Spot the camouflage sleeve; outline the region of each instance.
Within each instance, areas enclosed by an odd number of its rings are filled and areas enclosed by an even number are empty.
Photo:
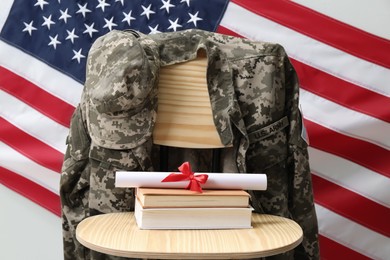
[[[136,160],[132,157],[133,153],[128,150],[120,150],[116,151],[97,147],[91,143],[89,135],[86,129],[84,118],[85,118],[82,103],[76,109],[72,117],[70,129],[67,141],[67,149],[65,154],[60,182],[60,191],[62,215],[63,245],[64,260],[87,259],[92,259],[118,260],[124,258],[103,254],[89,249],[80,244],[76,238],[76,229],[78,224],[87,217],[93,215],[108,212],[114,212],[120,209],[128,211],[134,203],[134,198],[130,189],[120,189],[114,187],[114,174],[115,170],[110,166],[110,170],[106,169],[103,165],[117,165],[118,169],[129,169],[136,166]],[[98,154],[105,157],[100,158]]]
[[[308,145],[304,137],[304,130],[303,119],[299,109],[299,85],[297,76],[295,71],[287,57],[286,57],[284,66],[285,70],[286,98],[287,106],[290,112],[289,117],[290,125],[288,131],[288,151],[287,166],[290,173],[289,178],[289,209],[293,219],[302,227],[304,234],[302,243],[295,251],[295,259],[319,259],[318,230],[317,218],[314,206],[312,186],[311,175],[309,163],[309,157],[307,147]]]
[[[62,171],[60,181],[60,193],[62,216],[63,242],[64,260],[84,259],[87,250],[78,242],[75,236],[75,231],[78,223],[88,216],[88,204],[89,180],[89,171],[88,158],[90,142],[83,123],[81,107],[79,105],[72,116],[70,129],[67,141],[67,148],[62,167]]]

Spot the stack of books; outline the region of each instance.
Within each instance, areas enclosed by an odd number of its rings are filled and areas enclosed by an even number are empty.
[[[252,209],[249,205],[249,194],[243,190],[204,190],[200,193],[184,189],[141,188],[137,188],[135,207],[134,213],[137,224],[140,229],[228,229],[251,228],[251,219]]]

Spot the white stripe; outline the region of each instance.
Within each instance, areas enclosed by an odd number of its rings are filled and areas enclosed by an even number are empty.
[[[59,193],[60,174],[44,167],[34,162],[16,151],[2,142],[0,142],[0,165],[28,179],[49,190],[56,194],[60,194]]]
[[[39,60],[38,60],[16,48],[11,46],[0,40],[0,65],[33,83],[47,92],[60,99],[74,106],[75,106],[79,103],[83,87],[84,86],[73,79],[67,76]]]
[[[303,116],[308,119],[316,123],[348,136],[364,140],[382,147],[388,150],[390,149],[390,140],[389,136],[390,130],[390,124],[381,120],[375,118],[355,111],[342,106],[329,100],[323,98],[303,89],[300,89],[300,103],[303,109]]]
[[[317,204],[315,204],[318,218],[320,235],[321,234],[339,243],[373,259],[389,259],[390,253],[389,238],[382,235],[360,225],[329,210]],[[362,212],[362,214],[367,214],[369,213]]]
[[[13,1],[11,0],[1,0],[0,3],[0,31],[1,31],[11,9]]]
[[[390,89],[387,84],[390,80],[390,70],[375,64],[366,61],[344,52],[299,33],[281,25],[257,15],[231,2],[230,2],[220,25],[250,39],[255,40],[279,43],[285,48],[290,57],[303,62],[313,67],[317,68],[335,76],[386,96],[390,96]]]
[[[390,24],[390,1],[386,0],[364,1],[349,0],[337,1],[326,1],[326,2],[309,0],[292,0],[298,3],[323,14],[373,34],[385,38],[390,39],[390,31],[388,26],[382,26],[386,24]]]
[[[66,149],[65,141],[69,131],[69,129],[57,123],[14,97],[5,92],[0,90],[0,115],[8,121],[25,132],[38,139],[62,153],[65,153]]]
[[[310,168],[314,174],[363,196],[377,203],[390,208],[390,179],[384,176],[345,159],[322,151],[311,147],[309,147]]]

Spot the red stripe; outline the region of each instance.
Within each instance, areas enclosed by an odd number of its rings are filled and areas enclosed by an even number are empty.
[[[390,210],[384,206],[374,202],[364,197],[313,174],[312,178],[315,202],[324,207],[364,226],[386,236],[390,236],[390,226],[388,222],[390,218]],[[365,212],[361,212],[363,208]]]
[[[22,154],[41,165],[54,171],[60,173],[63,159],[63,154],[47,145],[43,142],[29,135],[20,129],[8,122],[4,118],[0,117],[0,141],[2,141]]]
[[[390,69],[390,52],[385,50],[390,50],[390,41],[368,33],[364,31],[341,22],[308,8],[291,1],[283,0],[259,0],[255,1],[251,0],[231,0],[235,3],[250,11],[303,34],[358,57],[385,67]],[[310,20],[310,26],[307,25]]]
[[[9,188],[13,190],[48,210],[58,216],[61,216],[61,211],[60,200],[59,196],[37,184],[5,168],[0,166],[0,183]]]
[[[243,36],[227,28],[220,25],[217,28],[216,32],[222,34],[228,35],[236,37],[244,38]]]
[[[0,88],[6,92],[16,97],[21,100],[48,117],[62,125],[69,128],[71,116],[74,110],[73,106],[54,96],[33,84],[33,83],[6,69],[0,66]]]
[[[305,119],[305,125],[307,129],[310,141],[310,146],[336,155],[347,159],[372,170],[387,177],[390,177],[390,151],[374,144],[350,137],[331,130],[309,120]]]
[[[309,66],[296,60],[291,59],[292,63],[298,74],[300,83],[302,88],[316,94],[350,109],[360,112],[390,123],[390,109],[382,109],[390,106],[390,98],[360,87],[319,70]]]
[[[328,238],[320,234],[319,238],[321,257],[322,260],[348,259],[353,260],[367,260],[372,259],[363,255]]]

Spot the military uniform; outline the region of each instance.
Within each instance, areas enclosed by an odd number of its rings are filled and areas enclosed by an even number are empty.
[[[134,31],[113,31],[99,38],[93,45],[88,56],[86,81],[81,101],[73,115],[62,172],[60,189],[62,208],[65,259],[112,259],[116,258],[91,251],[80,245],[75,238],[75,228],[80,221],[91,215],[132,210],[134,205],[133,189],[114,187],[115,170],[140,171],[159,171],[160,167],[158,152],[161,147],[153,144],[152,133],[157,113],[157,99],[159,67],[195,59],[199,49],[205,50],[208,58],[207,81],[215,126],[223,144],[228,147],[221,150],[220,164],[222,172],[257,173],[266,173],[268,181],[267,191],[251,191],[251,203],[256,212],[279,215],[293,219],[300,224],[304,232],[303,242],[294,250],[271,258],[280,259],[319,259],[317,218],[314,207],[306,141],[301,136],[303,128],[301,115],[298,108],[299,88],[296,74],[283,48],[279,44],[264,43],[197,30],[189,30],[181,32],[165,33],[147,36]],[[169,148],[168,171],[175,171],[185,161],[189,161],[194,171],[210,172],[212,149],[195,149]]]

